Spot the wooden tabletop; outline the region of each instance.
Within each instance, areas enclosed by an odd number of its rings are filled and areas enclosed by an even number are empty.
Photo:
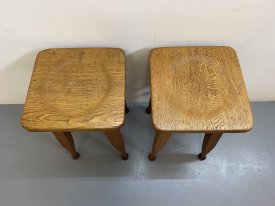
[[[157,48],[152,50],[150,57],[151,80],[152,110],[153,125],[157,130],[168,131],[203,132],[244,132],[250,130],[253,126],[253,119],[247,93],[245,86],[236,52],[231,47],[177,47],[173,48]]]
[[[100,130],[116,128],[120,127],[124,120],[125,88],[125,54],[121,49],[107,48],[80,48],[76,49],[48,49],[40,52],[37,56],[31,81],[22,117],[22,126],[31,131],[67,131],[90,130]]]

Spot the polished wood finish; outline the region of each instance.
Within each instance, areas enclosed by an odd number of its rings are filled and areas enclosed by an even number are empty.
[[[154,140],[152,148],[152,152],[149,154],[148,159],[152,161],[156,159],[156,154],[164,147],[171,135],[171,133],[170,132],[156,131]]]
[[[119,49],[105,48],[86,48],[82,49],[50,49],[40,52],[37,57],[22,117],[22,124],[25,129],[32,131],[74,131],[97,130],[103,130],[107,128],[119,128],[122,124],[124,120],[125,106],[125,55],[123,51]]]
[[[200,160],[204,160],[206,159],[206,155],[215,147],[222,135],[222,133],[206,133],[204,137],[203,143],[202,146],[202,150],[200,154],[198,156]]]
[[[74,159],[78,159],[79,158],[79,154],[76,151],[73,138],[70,132],[53,132],[53,134],[60,144],[72,154],[72,158]]]
[[[124,160],[127,160],[129,156],[126,152],[125,149],[124,142],[120,131],[118,130],[120,129],[115,129],[111,130],[108,130],[104,131],[104,132],[106,136],[109,141],[117,151],[121,154],[121,158]]]
[[[155,140],[156,143],[163,132],[187,132],[206,133],[202,149],[202,153],[198,156],[201,160],[205,159],[207,154],[212,150],[218,141],[222,133],[231,132],[246,132],[253,128],[253,118],[246,89],[242,75],[240,66],[236,52],[232,48],[224,46],[196,46],[194,47],[183,47],[157,48],[152,50],[150,56],[151,90],[151,99],[149,107],[146,109],[152,108],[152,119],[154,128],[158,131]],[[158,151],[153,145],[153,149],[149,159],[155,159],[155,156]],[[165,143],[160,145],[163,147]]]
[[[150,58],[151,76],[151,91],[152,111],[153,125],[157,130],[170,131],[199,132],[244,132],[250,130],[253,126],[253,118],[239,63],[236,52],[231,47],[179,47],[175,48],[157,48],[152,50]]]
[[[127,159],[128,155],[125,151],[124,144],[119,129],[123,124],[125,113],[128,109],[125,99],[125,54],[121,49],[109,48],[73,48],[69,49],[48,49],[40,52],[37,56],[22,117],[22,126],[27,130],[36,132],[45,131],[52,132],[61,145],[67,149],[76,160],[79,156],[75,149],[71,131],[84,131],[97,130],[104,131],[113,146],[120,151],[123,159]]]

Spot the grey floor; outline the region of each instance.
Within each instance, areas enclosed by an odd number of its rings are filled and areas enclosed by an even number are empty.
[[[198,161],[196,157],[200,150],[203,134],[173,134],[167,145],[159,154],[155,162],[148,161],[147,156],[151,148],[154,132],[151,125],[151,117],[145,113],[143,107],[132,107],[130,112],[126,117],[125,125],[122,130],[127,150],[130,156],[129,161],[122,161],[100,132],[83,132],[74,133],[76,146],[81,156],[77,161],[71,159],[69,154],[57,143],[50,133],[30,133],[20,127],[20,117],[22,110],[22,105],[0,105],[0,205],[43,206],[56,205],[60,206],[91,205],[133,206],[140,205],[168,206],[179,205],[209,205],[213,206],[240,205],[275,205],[275,132],[275,102],[252,104],[255,121],[255,126],[253,130],[247,133],[239,134],[225,134],[217,146],[208,157],[206,161]]]

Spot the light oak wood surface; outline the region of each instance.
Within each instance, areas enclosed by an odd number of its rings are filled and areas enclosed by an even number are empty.
[[[150,56],[151,86],[151,100],[153,124],[156,129],[160,131],[208,132],[209,133],[217,132],[221,133],[228,132],[244,132],[250,130],[253,126],[253,119],[247,93],[245,86],[236,52],[232,48],[221,46],[219,47],[189,47],[159,48],[153,49]]]
[[[118,128],[123,124],[125,108],[125,54],[121,49],[107,48],[78,48],[74,49],[50,49],[40,52],[37,56],[31,81],[22,117],[22,124],[25,129],[32,131],[49,131],[56,132],[90,130],[95,130],[114,129]]]

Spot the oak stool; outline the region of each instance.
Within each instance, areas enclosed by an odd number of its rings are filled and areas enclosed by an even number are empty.
[[[118,150],[124,160],[128,159],[120,129],[123,123],[125,114],[127,107],[125,103],[125,54],[121,49],[111,48],[61,48],[59,49],[49,49],[39,52],[36,59],[32,76],[26,100],[22,117],[22,125],[25,129],[35,132],[52,132],[60,144],[71,153],[73,159],[78,159],[79,155],[75,148],[71,131],[103,131],[114,148]]]
[[[224,46],[203,47],[199,46],[190,47],[156,48],[152,50],[150,55],[151,97],[148,108],[146,109],[147,113],[152,112],[152,117],[153,125],[156,131],[151,153],[149,155],[149,160],[154,160],[157,154],[164,146],[170,137],[172,132],[205,133],[201,152],[198,156],[200,160],[206,159],[206,155],[213,149],[219,140],[223,133],[244,132],[249,131],[253,126],[253,118],[248,97],[236,52],[232,48]]]

